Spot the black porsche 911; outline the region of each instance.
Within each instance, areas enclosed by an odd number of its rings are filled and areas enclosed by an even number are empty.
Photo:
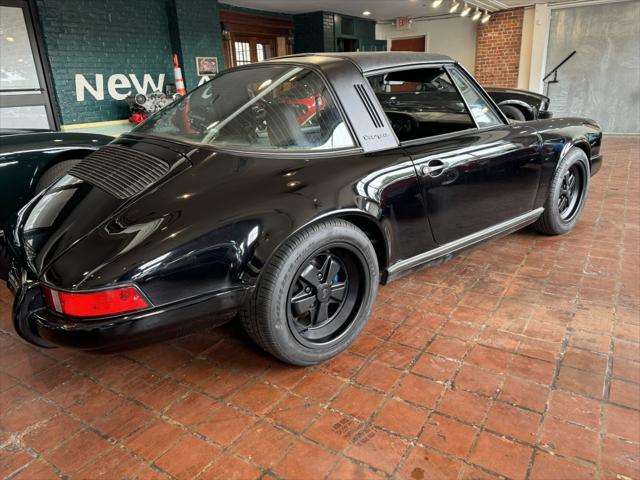
[[[582,213],[591,177],[601,167],[601,130],[593,120],[566,117],[511,125],[490,97],[458,63],[442,55],[391,52],[310,54],[286,57],[227,70],[109,145],[93,153],[19,212],[10,237],[14,258],[9,283],[15,293],[14,324],[21,337],[43,347],[59,345],[104,352],[221,323],[237,315],[250,336],[267,351],[291,364],[310,365],[327,360],[345,349],[361,333],[374,303],[378,286],[420,267],[445,260],[460,251],[531,224],[543,234],[558,235],[570,231]]]

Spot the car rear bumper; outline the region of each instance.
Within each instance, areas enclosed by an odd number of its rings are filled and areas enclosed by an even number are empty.
[[[127,349],[154,341],[181,336],[192,332],[200,328],[220,326],[234,316],[250,293],[250,288],[239,288],[210,294],[155,308],[126,315],[86,319],[80,319],[64,316],[52,311],[45,306],[40,284],[34,282],[21,284],[14,279],[9,283],[16,296],[14,301],[13,316],[14,327],[19,335],[27,341],[41,347],[49,347],[62,346],[76,349],[109,352]]]

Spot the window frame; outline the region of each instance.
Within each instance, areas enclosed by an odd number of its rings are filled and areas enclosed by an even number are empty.
[[[256,157],[274,157],[295,159],[299,158],[316,157],[323,157],[339,155],[348,155],[365,152],[352,126],[350,117],[346,113],[333,86],[320,67],[311,64],[291,62],[274,62],[264,61],[225,69],[215,75],[208,81],[194,89],[191,93],[203,87],[213,80],[236,71],[251,68],[296,67],[308,70],[319,76],[346,126],[353,141],[353,146],[340,148],[318,150],[308,149],[301,149],[289,151],[281,149],[250,149],[230,147],[194,142],[190,142],[170,137],[137,132],[132,132],[125,134],[132,136],[154,138],[173,143],[240,155],[250,155]]]
[[[482,132],[502,128],[510,125],[505,117],[493,101],[477,83],[473,77],[460,65],[456,62],[428,62],[416,64],[406,65],[398,67],[392,67],[368,71],[363,74],[366,81],[370,84],[369,77],[386,74],[391,72],[423,69],[428,68],[441,68],[447,71],[452,83],[461,99],[474,126],[468,129],[405,141],[401,142],[397,137],[394,131],[390,128],[392,134],[401,148],[421,145],[466,135],[472,132]],[[488,101],[489,105],[498,116],[503,123],[486,127],[479,127],[475,119],[471,113],[468,103],[460,91],[458,86],[449,73],[449,69],[456,69],[475,86],[485,101]],[[380,109],[385,112],[377,96],[373,95]]]
[[[506,125],[509,125],[509,122],[495,103],[469,73],[459,64],[447,65],[444,67],[447,71],[456,89],[462,98],[471,117],[479,130],[483,130],[490,129]],[[468,81],[472,89],[484,100],[487,105],[493,112],[501,123],[485,127],[479,127],[477,122],[470,109],[468,103],[456,82],[455,78],[451,75],[450,71],[455,71]]]

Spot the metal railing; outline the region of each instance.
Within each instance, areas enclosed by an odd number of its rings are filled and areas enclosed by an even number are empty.
[[[555,67],[541,80],[545,85],[545,95],[549,96],[548,95],[549,85],[553,83],[559,83],[558,76],[558,70],[578,52],[574,50],[566,57]],[[553,75],[553,78],[550,80],[547,79]]]

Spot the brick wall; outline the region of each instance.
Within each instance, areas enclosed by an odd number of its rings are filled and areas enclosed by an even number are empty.
[[[143,74],[148,73],[156,79],[163,72],[169,80],[172,71],[170,39],[166,4],[165,0],[145,0],[134,3],[128,0],[79,0],[75,1],[61,0],[36,0],[57,99],[63,124],[79,123],[126,118],[129,110],[124,101],[113,101],[106,94],[104,100],[96,100],[92,95],[85,95],[85,100],[81,102],[76,100],[75,74],[82,74],[95,87],[95,74],[103,74],[105,95],[110,75],[135,73],[142,81]]]
[[[386,41],[375,41],[375,21],[352,17],[353,27],[353,33],[349,34],[341,32],[342,15],[324,11],[293,15],[295,30],[294,49],[295,53],[322,52],[333,52],[337,50],[337,37],[342,37],[354,39],[359,39],[360,50],[386,50]]]
[[[486,24],[479,25],[477,34],[476,61],[474,76],[483,86],[517,87],[520,58],[520,53],[524,12],[524,8],[518,8],[495,13]]]
[[[217,58],[219,71],[224,68],[222,36],[219,15],[219,6],[217,0],[175,0],[176,20],[178,26],[179,40],[179,45],[181,56],[181,62],[186,88],[190,90],[196,87],[201,78],[197,76],[195,57],[213,56]],[[173,75],[170,79],[173,83]]]
[[[174,83],[172,64],[172,52],[179,53],[187,88],[194,88],[200,79],[196,75],[195,56],[217,56],[220,68],[223,67],[222,41],[220,29],[218,0],[212,0],[84,0],[36,0],[37,8],[62,123],[69,124],[123,119],[129,117],[129,109],[124,101],[111,98],[108,92],[108,80],[114,74],[135,75],[141,84],[146,73],[157,83],[160,73],[165,75],[164,83]],[[76,74],[82,74],[91,86],[96,87],[96,74],[102,75],[104,99],[97,99],[85,90],[84,101],[78,101],[76,95]],[[119,92],[137,92],[132,85],[118,88]]]
[[[297,14],[293,16],[294,24],[294,53],[325,52],[330,52],[335,51],[334,38],[335,31],[334,24],[334,17],[332,13],[328,12],[317,11],[303,14]]]

